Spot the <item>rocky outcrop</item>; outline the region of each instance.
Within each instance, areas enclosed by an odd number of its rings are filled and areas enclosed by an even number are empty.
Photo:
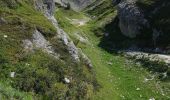
[[[57,30],[57,33],[55,37],[58,37],[55,39],[60,39],[62,40],[64,45],[66,46],[68,51],[73,59],[73,61],[78,62],[80,61],[80,56],[84,55],[82,56],[84,57],[82,57],[87,65],[91,67],[92,67],[92,65],[89,59],[81,52],[79,52],[79,51],[73,42],[69,37],[65,31],[64,33],[64,30],[60,28],[57,21],[53,15],[53,14],[55,10],[55,2],[57,2],[57,0],[53,1],[55,0],[47,0],[42,2],[39,0],[40,1],[36,2],[36,8],[38,8],[38,10],[43,11],[45,16],[53,25]],[[44,40],[41,35],[36,33],[35,35],[34,33],[34,37],[40,37],[42,38],[41,39],[41,40],[40,39],[40,38],[36,38],[36,40],[39,40],[41,41],[36,41],[35,40],[36,45],[37,43],[39,47],[43,47],[42,49],[46,50],[46,52],[51,53],[49,52],[53,53],[53,51],[54,51],[50,45],[48,48],[48,44],[46,40],[46,43],[45,40]],[[79,4],[83,4],[87,2],[87,1],[83,0],[85,1],[76,1],[81,3]],[[73,1],[70,0],[68,1],[73,3]],[[65,0],[61,1],[63,2]],[[74,2],[76,2],[75,0]]]
[[[170,56],[168,55],[158,54],[154,54],[142,52],[139,52],[135,51],[137,52],[133,51],[127,51],[124,53],[128,56],[135,57],[135,59],[149,59],[151,61],[165,62],[166,64],[170,65]]]
[[[59,58],[59,54],[56,53],[53,48],[49,41],[47,41],[43,35],[37,30],[35,30],[32,37],[32,40],[26,39],[27,40],[23,40],[24,51],[27,53],[29,52],[33,52],[35,48],[36,49],[40,49],[46,53],[47,53],[57,59]]]
[[[125,51],[124,53],[127,58],[131,58],[135,60],[136,62],[136,64],[142,64],[149,69],[149,70],[154,72],[157,73],[157,72],[163,75],[162,78],[165,78],[170,77],[170,57],[169,55],[159,54],[154,54],[142,52],[132,51]]]
[[[120,3],[120,2],[124,0],[112,0],[113,4],[116,5]]]
[[[44,12],[42,13],[47,13],[51,15],[53,15],[55,10],[55,5],[54,0],[35,0],[34,2],[35,8],[39,11]]]
[[[131,38],[135,38],[138,35],[142,33],[140,32],[143,27],[149,27],[149,23],[148,22],[144,17],[144,15],[136,5],[134,0],[130,0],[128,1],[124,1],[118,4],[118,11],[119,25],[121,32],[126,36]]]
[[[56,3],[58,3],[63,6],[66,7],[69,5],[73,10],[78,11],[82,10],[83,9],[93,2],[94,1],[96,0],[55,0]]]
[[[0,25],[5,24],[8,22],[2,17],[0,17]]]
[[[73,41],[71,41],[67,34],[60,28],[59,27],[57,21],[54,17],[55,16],[51,16],[48,14],[44,15],[47,17],[50,22],[51,20],[51,22],[57,30],[58,35],[57,33],[56,36],[57,37],[63,41],[64,45],[68,46],[67,47],[67,49],[71,55],[74,61],[79,62],[80,61],[79,57],[78,50],[74,44]]]

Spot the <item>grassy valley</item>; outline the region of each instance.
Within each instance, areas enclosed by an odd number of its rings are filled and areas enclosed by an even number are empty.
[[[130,43],[134,43],[135,41],[122,35],[118,26],[118,20],[116,6],[112,5],[112,0],[97,0],[82,11],[80,12],[76,12],[70,9],[61,7],[57,3],[54,15],[58,23],[59,27],[65,31],[69,37],[69,41],[73,41],[79,52],[83,52],[90,60],[93,66],[89,67],[84,60],[82,54],[80,57],[80,61],[78,62],[73,61],[67,46],[58,36],[59,32],[49,20],[44,15],[44,13],[35,9],[35,4],[34,0],[0,0],[0,78],[0,100],[170,100],[170,89],[169,78],[160,79],[160,74],[156,72],[147,69],[148,66],[158,66],[155,63],[151,65],[147,63],[145,64],[136,62],[132,59],[127,58],[117,52],[114,48],[124,48],[128,47]],[[48,47],[52,47],[55,53],[61,55],[57,58],[40,48],[36,48],[35,44],[31,47],[25,49],[24,40],[34,41],[33,35],[34,35],[36,31],[40,32],[44,38],[49,43]],[[154,4],[154,0],[144,0],[138,2],[142,9],[150,9],[146,5],[151,6],[150,5]],[[155,16],[155,18],[166,18],[166,16]],[[155,23],[161,22],[162,19],[155,21]],[[111,47],[113,42],[117,46]],[[165,31],[168,31],[168,28],[164,27]],[[111,36],[107,37],[107,33],[111,34]],[[162,13],[167,14],[164,12],[160,12]],[[160,64],[159,67],[163,65]]]
[[[100,28],[104,25],[100,24],[103,20],[108,19],[108,21],[114,19],[114,14],[113,12],[111,16],[107,15],[107,14],[100,19],[96,18],[92,19],[84,25],[83,26],[79,26],[75,24],[73,24],[67,19],[83,19],[87,17],[89,15],[82,13],[73,13],[71,11],[67,10],[63,10],[63,8],[59,8],[56,12],[56,18],[58,19],[59,23],[66,23],[60,25],[72,38],[77,45],[79,47],[80,47],[91,60],[94,66],[94,69],[96,73],[97,80],[98,80],[101,87],[97,93],[92,97],[95,100],[123,100],[121,99],[130,100],[146,100],[152,98],[154,98],[160,100],[165,100],[169,98],[169,90],[165,91],[167,90],[169,86],[167,82],[161,81],[157,78],[154,79],[150,81],[145,82],[145,81],[148,77],[152,77],[152,75],[149,71],[145,69],[143,65],[137,64],[132,61],[134,60],[130,60],[117,54],[112,53],[108,52],[101,48],[100,47],[99,45],[101,41],[101,37],[97,37],[96,35],[96,29],[97,29],[101,30],[97,32],[101,32],[102,35],[102,28]],[[88,40],[86,44],[83,43],[78,40],[80,38],[73,34],[77,33],[84,38]],[[167,87],[166,88],[164,92],[162,92],[161,87],[165,87],[163,86]],[[110,8],[109,11],[110,11],[115,8]],[[82,14],[87,15],[83,17]],[[66,16],[64,17],[59,17],[61,16]],[[67,15],[69,13],[73,14],[71,14]],[[72,15],[71,17],[69,16]]]

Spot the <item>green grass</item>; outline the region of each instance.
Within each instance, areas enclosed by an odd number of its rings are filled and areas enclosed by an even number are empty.
[[[76,30],[80,30],[81,34],[82,34],[87,37],[91,45],[82,46],[80,42],[77,46],[81,48],[82,48],[83,52],[91,59],[92,63],[94,66],[94,70],[96,73],[97,80],[101,86],[101,87],[98,92],[97,91],[95,95],[93,95],[92,99],[97,100],[124,100],[122,99],[129,100],[146,100],[154,97],[155,99],[162,100],[168,100],[170,94],[167,91],[165,96],[162,95],[159,89],[156,85],[157,79],[155,79],[146,83],[144,83],[144,79],[149,76],[151,75],[148,70],[144,69],[142,65],[137,65],[130,60],[127,59],[119,55],[115,55],[107,52],[98,46],[100,42],[100,38],[97,38],[94,34],[93,28],[96,28],[100,22],[99,20],[96,24],[95,21],[89,22],[87,25],[77,28],[73,25],[64,20],[63,20],[59,20],[59,23],[63,23],[63,21],[65,21],[65,23],[70,25],[69,27],[60,25],[65,30],[74,30],[74,31],[68,31],[70,35],[71,34],[75,33],[73,32]],[[169,85],[166,84],[166,82],[161,82],[161,86],[165,85],[164,86],[168,88]],[[108,62],[112,62],[112,65],[109,65]],[[59,16],[58,15],[57,19],[61,18]],[[137,88],[141,88],[138,91]],[[65,15],[60,15],[60,16],[64,16]],[[74,39],[75,37],[71,38]]]
[[[83,13],[79,13],[72,11],[68,10],[60,9],[56,13],[56,17],[60,25],[68,34],[74,41],[76,43],[78,40],[74,33],[77,32],[84,37],[88,37],[89,44],[85,45],[79,42],[77,44],[78,47],[82,48],[83,52],[91,59],[93,65],[94,65],[93,69],[89,69],[83,62],[76,64],[72,61],[70,56],[63,43],[59,40],[52,38],[56,32],[55,28],[51,24],[42,14],[34,10],[28,2],[21,2],[21,4],[11,8],[5,7],[6,8],[0,7],[0,17],[3,17],[8,23],[0,26],[0,32],[0,75],[1,79],[0,84],[0,96],[4,99],[10,99],[11,97],[28,100],[35,99],[34,96],[40,99],[65,99],[66,97],[73,100],[78,99],[111,100],[120,100],[124,99],[131,100],[145,100],[153,97],[156,99],[164,100],[169,99],[167,96],[169,96],[168,92],[169,86],[168,82],[160,82],[160,86],[164,86],[165,89],[167,89],[166,95],[162,96],[159,89],[156,85],[157,80],[155,79],[146,83],[143,82],[145,77],[148,77],[150,74],[147,70],[142,68],[142,66],[138,66],[129,60],[123,57],[109,53],[99,47],[98,46],[100,42],[100,38],[97,38],[94,34],[94,30],[99,28],[109,22],[116,13],[114,8],[110,7],[109,2],[104,2],[101,7],[106,7],[105,10],[109,7],[108,11],[107,11],[92,21],[91,21],[84,26],[79,27],[70,23],[70,22],[66,17],[73,19],[80,19],[87,18]],[[33,53],[26,54],[22,50],[22,39],[31,39],[33,31],[36,29],[34,28],[38,28],[43,34],[51,43],[57,53],[61,54],[60,60],[57,60],[50,56],[40,50],[37,50]],[[63,80],[65,76],[72,79],[70,84],[65,84]],[[15,78],[10,78],[8,74],[13,71],[17,72]],[[4,39],[4,35],[7,35],[8,37]],[[109,66],[108,62],[113,63]],[[99,11],[96,15],[102,13]],[[135,89],[140,88],[140,91]],[[99,83],[101,87],[100,89],[98,83]],[[96,75],[95,76],[93,70],[94,70]],[[4,80],[9,80],[10,82]]]
[[[96,46],[98,43],[92,47],[90,47],[86,49],[83,49],[90,58],[92,61],[95,68],[97,78],[102,87],[102,89],[94,97],[95,100],[101,99],[102,100],[109,100],[113,99],[117,100],[122,99],[121,96],[121,95],[125,96],[126,99],[132,100],[136,100],[148,99],[152,97],[158,98],[159,99],[163,99],[164,97],[159,94],[161,93],[157,91],[159,91],[155,86],[155,81],[152,81],[148,83],[143,83],[144,79],[149,73],[145,70],[140,68],[142,66],[137,67],[135,64],[125,63],[127,59],[124,58],[119,56],[112,55]],[[108,65],[107,62],[112,62],[113,64],[112,66]],[[136,88],[138,88],[138,86],[141,90],[140,91],[136,91]],[[90,37],[92,35],[91,33]],[[142,95],[142,97],[139,96]],[[95,39],[94,37],[93,40]]]
[[[80,63],[73,62],[71,56],[63,43],[60,39],[52,38],[57,34],[56,30],[50,21],[40,12],[36,11],[30,2],[21,0],[19,4],[14,8],[3,2],[5,6],[0,5],[0,16],[6,20],[6,23],[0,24],[0,73],[1,81],[8,80],[10,81],[6,89],[5,87],[0,90],[6,94],[1,95],[9,97],[14,96],[18,99],[28,98],[29,100],[33,100],[30,98],[34,96],[40,99],[62,99],[66,98],[73,99],[87,99],[91,97],[90,95],[97,89],[97,83],[93,71],[86,66],[80,57]],[[36,28],[44,35],[46,39],[50,41],[55,51],[60,54],[60,58],[56,59],[53,57],[45,53],[42,50],[36,49],[31,53],[31,52],[28,53],[23,50],[23,44],[22,40],[28,39],[32,40],[32,35]],[[69,84],[65,84],[64,79],[65,77],[70,78],[72,82]],[[10,72],[17,72],[14,78],[10,78]],[[25,91],[26,93],[33,92],[30,94],[24,94]],[[5,86],[5,83],[0,83],[1,84]],[[3,36],[7,35],[7,37]],[[9,86],[9,91],[8,89]],[[6,97],[1,97],[4,98]]]
[[[0,81],[0,99],[3,100],[13,99],[16,100],[20,99],[21,100],[21,99],[24,100],[34,100],[32,99],[36,97],[33,97],[31,93],[28,93],[22,92],[11,87],[9,83],[5,81]]]

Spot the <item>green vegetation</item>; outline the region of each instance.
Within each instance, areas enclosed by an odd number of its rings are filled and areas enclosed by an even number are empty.
[[[98,85],[93,71],[85,65],[80,57],[80,63],[73,62],[71,56],[62,41],[53,37],[57,34],[55,27],[51,23],[42,13],[35,10],[31,1],[23,0],[18,1],[12,0],[0,0],[0,17],[3,21],[0,25],[0,75],[1,79],[0,84],[0,99],[21,99],[25,100],[44,99],[73,99],[89,99],[98,88]],[[23,40],[27,39],[32,40],[32,35],[34,32],[36,28],[44,35],[46,39],[50,41],[56,52],[60,54],[60,59],[53,58],[55,57],[49,55],[42,50],[34,49],[33,51],[27,52],[23,49]],[[70,83],[65,83],[65,78],[68,78],[70,81]],[[10,76],[13,71],[15,73],[14,78]],[[4,80],[8,80],[4,82]]]
[[[170,85],[168,84],[169,80],[161,81],[157,78],[145,82],[145,79],[153,75],[145,68],[149,65],[146,60],[146,65],[138,65],[132,62],[132,61],[114,53],[108,52],[99,47],[101,43],[103,32],[111,32],[115,40],[119,41],[122,39],[126,40],[127,39],[120,34],[120,30],[118,29],[113,32],[114,23],[108,24],[113,21],[117,21],[115,8],[111,4],[111,0],[102,0],[93,8],[91,4],[89,7],[94,9],[86,9],[82,12],[78,13],[68,9],[58,8],[55,14],[55,16],[61,28],[65,30],[77,46],[91,59],[94,68],[90,68],[85,65],[82,58],[80,58],[80,63],[73,62],[69,53],[62,41],[53,36],[57,35],[56,30],[50,22],[44,17],[42,13],[36,11],[32,6],[32,2],[28,0],[0,0],[0,18],[4,18],[4,22],[0,24],[0,78],[1,76],[0,85],[0,99],[14,99],[30,100],[43,99],[48,100],[55,99],[86,100],[90,99],[95,100],[120,100],[124,99],[129,100],[146,100],[152,98],[163,100],[170,99],[169,94]],[[33,52],[24,52],[22,44],[22,40],[27,39],[32,39],[32,34],[37,28],[54,47],[54,51],[60,55],[59,59],[55,59],[54,57],[49,55],[42,50],[38,49],[33,50]],[[77,24],[72,23],[73,19],[82,19],[88,20],[90,21],[81,26]],[[87,39],[87,43],[79,42],[80,38],[77,34],[83,38]],[[65,82],[65,78],[70,79],[70,83]],[[14,77],[11,77],[11,72],[15,72]],[[154,62],[152,66],[158,66]]]
[[[22,100],[20,99],[25,100],[32,100],[33,98],[31,94],[32,93],[25,93],[15,89],[10,86],[8,82],[2,82],[1,80],[0,85],[0,98],[3,100],[7,100],[11,99],[18,100],[18,99]]]
[[[145,78],[146,80],[152,74],[146,69],[144,69],[146,65],[138,65],[134,63],[129,59],[129,60],[116,54],[114,54],[107,52],[99,47],[99,46],[101,39],[96,37],[96,32],[102,33],[102,26],[107,24],[102,25],[97,23],[100,23],[105,19],[111,20],[115,18],[114,16],[103,16],[103,18],[99,20],[98,21],[98,17],[97,17],[89,22],[83,26],[78,26],[69,22],[69,20],[63,18],[63,15],[64,16],[68,18],[70,17],[65,14],[69,10],[62,10],[62,14],[60,11],[62,9],[58,9],[60,10],[56,12],[56,17],[59,22],[61,27],[65,30],[66,30],[73,40],[77,37],[73,35],[75,31],[79,31],[80,33],[83,37],[87,37],[88,39],[89,44],[85,45],[80,42],[76,45],[81,48],[86,55],[91,59],[93,66],[94,64],[94,69],[96,73],[97,80],[101,86],[101,87],[98,92],[94,95],[92,99],[97,100],[123,100],[121,99],[130,100],[146,100],[152,98],[154,98],[160,100],[169,99],[169,87],[168,82],[161,81],[158,85],[158,79],[154,79],[147,82],[145,82]],[[164,92],[163,94],[160,87],[164,87]],[[97,28],[101,29],[100,31],[96,31],[93,29],[99,29]],[[114,9],[115,8],[111,8],[107,10]],[[111,25],[109,29],[111,29],[112,26]],[[75,15],[74,14],[76,20],[76,13]],[[117,38],[116,36],[115,39]]]

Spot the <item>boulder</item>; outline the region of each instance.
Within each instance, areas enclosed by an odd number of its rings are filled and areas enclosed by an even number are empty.
[[[141,30],[142,28],[147,26],[148,28],[149,26],[148,21],[144,18],[144,14],[142,12],[136,5],[134,1],[124,1],[120,3],[119,2],[117,9],[118,7],[118,11],[119,25],[120,29],[123,35],[124,35],[130,38],[135,38],[137,35],[141,34]]]
[[[8,22],[3,18],[1,16],[0,21],[0,25],[5,24]]]

